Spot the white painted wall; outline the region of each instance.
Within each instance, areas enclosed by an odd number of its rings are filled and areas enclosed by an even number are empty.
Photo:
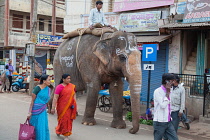
[[[65,32],[69,32],[74,30],[78,28],[81,28],[81,15],[84,14],[89,14],[89,13],[91,9],[92,0],[82,0],[78,1],[72,0],[66,0],[66,15],[64,19],[64,30]],[[108,12],[108,1],[110,0],[103,0],[103,6],[102,11],[104,12]]]
[[[168,64],[169,62],[168,67],[169,73],[179,73],[179,69],[180,53],[180,43],[181,39],[180,41],[181,34],[180,32],[176,32],[174,37],[172,38],[172,42],[173,43],[169,44],[169,59]]]
[[[31,0],[10,0],[10,10],[20,11],[30,13],[31,5]],[[43,0],[47,2],[44,2],[40,0],[38,0],[38,13],[39,15],[43,15],[52,16],[52,6],[53,5],[49,4],[53,2],[50,0]],[[56,17],[59,17],[64,18],[66,13],[65,10],[65,5],[59,4],[56,5],[60,8],[56,8]]]

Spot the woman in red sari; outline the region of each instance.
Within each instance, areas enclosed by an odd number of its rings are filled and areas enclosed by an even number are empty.
[[[57,110],[58,120],[58,124],[56,128],[56,133],[59,137],[61,135],[65,136],[64,140],[69,140],[68,135],[69,137],[72,133],[72,125],[73,121],[76,117],[76,106],[75,89],[75,85],[71,84],[70,81],[70,75],[68,74],[63,74],[62,77],[60,84],[57,86],[54,95],[53,102],[51,112],[53,115],[55,112],[55,106]]]

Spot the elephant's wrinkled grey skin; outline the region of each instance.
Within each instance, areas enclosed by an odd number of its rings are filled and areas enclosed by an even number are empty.
[[[54,64],[55,86],[59,84],[62,74],[67,73],[71,74],[71,82],[76,85],[76,91],[80,91],[87,90],[88,94],[87,95],[86,107],[82,123],[86,125],[92,125],[96,124],[94,117],[95,112],[97,103],[98,95],[99,89],[100,91],[101,84],[108,83],[110,84],[109,89],[111,95],[113,107],[113,120],[110,127],[119,128],[125,128],[126,125],[123,119],[122,99],[123,91],[123,83],[120,77],[126,77],[129,83],[130,83],[131,99],[133,117],[132,121],[133,127],[129,132],[133,134],[139,130],[140,103],[139,103],[141,87],[141,55],[137,48],[136,39],[134,35],[132,34],[118,31],[113,34],[111,39],[101,40],[99,42],[100,38],[92,35],[86,35],[82,36],[80,44],[78,48],[78,53],[77,57],[78,61],[78,68],[76,62],[76,49],[77,43],[79,36],[72,39],[69,39],[62,43],[60,47],[57,50],[54,59]]]

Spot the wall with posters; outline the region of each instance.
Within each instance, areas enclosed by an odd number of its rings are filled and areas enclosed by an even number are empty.
[[[184,14],[185,12],[187,0],[178,0],[177,5],[177,6],[176,10],[177,14]]]
[[[120,12],[125,11],[136,10],[140,9],[151,8],[165,6],[174,4],[174,0],[133,0],[135,1],[127,0],[116,0],[114,4],[114,12]]]
[[[147,12],[128,13],[122,14],[120,16],[119,26],[119,30],[129,32],[133,32],[150,31],[159,31],[158,24],[158,19],[162,18],[161,17],[161,11],[149,11]]]
[[[184,16],[183,23],[202,22],[205,22],[210,21],[210,1],[208,0],[188,0],[187,3],[187,5]]]
[[[48,35],[42,34],[38,34],[37,37],[37,41],[36,46],[59,46],[63,41],[62,36],[58,36]]]

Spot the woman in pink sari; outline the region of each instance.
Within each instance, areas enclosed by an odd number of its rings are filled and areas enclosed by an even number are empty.
[[[58,136],[62,135],[65,137],[64,140],[69,140],[68,135],[69,137],[72,133],[72,125],[73,121],[76,117],[76,108],[75,89],[75,85],[71,84],[70,81],[70,76],[69,74],[65,74],[63,75],[60,83],[56,88],[54,96],[53,101],[51,112],[53,115],[55,112],[55,106],[57,110],[58,120],[58,124],[56,128],[56,133]]]

